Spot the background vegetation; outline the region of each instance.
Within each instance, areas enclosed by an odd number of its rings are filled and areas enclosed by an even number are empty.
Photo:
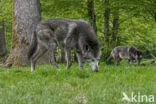
[[[119,1],[114,0],[110,0],[109,3],[110,15],[109,26],[109,42],[110,46],[105,46],[104,43],[104,22],[105,4],[106,6],[105,0],[95,0],[94,3],[94,9],[96,17],[97,33],[102,49],[103,53],[103,60],[107,57],[114,46],[113,47],[112,42],[113,24],[113,18],[117,15],[119,15],[118,22],[119,25],[118,30],[116,46],[121,45],[132,45],[142,50],[146,57],[150,57],[149,53],[156,55],[156,5],[155,0],[117,0]],[[41,6],[42,20],[58,17],[66,18],[83,19],[89,21],[89,17],[87,9],[87,1],[89,0],[41,0]],[[11,44],[12,28],[12,0],[1,0],[0,5],[0,20],[4,20],[5,24],[5,32],[7,44],[7,48],[10,49]]]

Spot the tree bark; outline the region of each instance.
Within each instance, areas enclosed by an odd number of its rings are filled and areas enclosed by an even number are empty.
[[[109,25],[110,11],[109,4],[109,0],[105,0],[105,7],[104,20],[104,42],[105,46],[107,46],[109,42],[109,34],[110,36],[109,31]]]
[[[117,37],[119,26],[119,13],[118,12],[120,11],[116,10],[114,14],[113,21],[112,35],[112,45],[114,48],[117,44]]]
[[[1,21],[0,24],[0,58],[6,55],[7,53],[6,43],[5,38],[5,32],[4,25],[4,21]]]
[[[15,66],[21,66],[29,64],[28,58],[27,57],[27,53],[31,42],[31,38],[35,27],[37,23],[41,20],[40,5],[40,0],[13,0],[13,19],[12,38],[12,42],[11,51],[9,56],[5,63],[5,66],[8,67],[12,65]]]
[[[87,4],[88,8],[88,10],[89,20],[94,29],[94,30],[97,34],[96,18],[96,17],[94,9],[94,0],[88,0]]]

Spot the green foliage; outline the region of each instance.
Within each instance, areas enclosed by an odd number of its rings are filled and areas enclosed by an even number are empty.
[[[125,25],[127,24],[128,26],[128,28],[123,26],[122,30],[121,28],[121,32],[119,36],[119,37],[121,41],[120,43],[124,45],[128,44],[131,45],[137,46],[138,48],[143,49],[150,50],[155,47],[156,43],[155,39],[156,39],[155,31],[156,33],[156,31],[154,27],[156,26],[155,24],[151,23],[152,24],[145,23],[145,20],[141,18],[132,18],[131,20],[124,23],[122,24]],[[123,32],[123,31],[126,31],[124,35]]]
[[[155,90],[156,82],[155,84],[156,76],[155,77],[156,71],[154,66],[144,66],[146,67],[138,66],[134,67],[130,66],[125,68],[125,64],[121,65],[117,67],[112,66],[101,63],[100,67],[100,71],[98,73],[92,72],[88,64],[85,64],[85,71],[80,71],[77,64],[75,64],[67,71],[64,65],[59,65],[62,70],[58,72],[49,65],[43,65],[37,66],[37,69],[34,73],[30,72],[30,67],[16,68],[11,68],[7,69],[3,68],[0,71],[0,104],[30,104],[28,103],[37,104],[127,104],[127,102],[122,100],[122,93],[124,92],[131,95],[131,92],[137,93],[140,92],[140,94],[152,95],[156,96],[156,88]]]
[[[81,18],[86,19],[87,17],[87,7],[86,3],[81,0],[41,0],[42,10],[41,8],[42,12],[42,19],[57,18],[55,17],[70,18],[79,19]]]

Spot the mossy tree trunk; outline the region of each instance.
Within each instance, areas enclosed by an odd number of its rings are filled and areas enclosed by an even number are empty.
[[[21,66],[29,64],[29,62],[27,56],[28,49],[30,45],[32,35],[35,27],[37,23],[41,20],[40,5],[40,0],[13,0],[13,20],[12,37],[12,45],[10,54],[8,58],[5,63],[5,66],[12,66],[10,65],[17,66]]]

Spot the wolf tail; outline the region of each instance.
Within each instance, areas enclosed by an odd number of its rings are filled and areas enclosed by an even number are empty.
[[[107,64],[108,63],[114,58],[112,57],[114,56],[110,55],[107,60]]]
[[[33,55],[35,52],[37,48],[37,39],[36,32],[34,30],[33,36],[31,42],[30,48],[29,48],[28,52],[27,56],[28,54],[28,59],[30,59]]]

